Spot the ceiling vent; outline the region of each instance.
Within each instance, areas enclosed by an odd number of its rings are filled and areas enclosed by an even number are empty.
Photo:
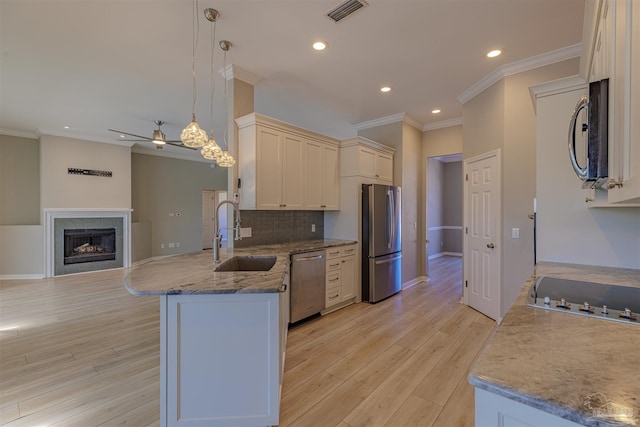
[[[352,14],[358,10],[368,6],[368,4],[363,0],[347,0],[347,1],[339,5],[325,15],[334,22],[338,22]]]

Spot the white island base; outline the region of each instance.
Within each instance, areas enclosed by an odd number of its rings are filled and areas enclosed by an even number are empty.
[[[280,312],[280,300],[285,293],[244,293],[229,294],[162,295],[161,303],[161,426],[220,427],[264,427],[279,424],[279,401],[286,332],[286,319]]]

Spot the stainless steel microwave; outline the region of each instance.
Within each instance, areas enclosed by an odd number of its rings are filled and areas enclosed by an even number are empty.
[[[605,186],[608,180],[608,101],[609,79],[604,79],[599,81],[589,83],[589,93],[579,100],[571,117],[569,132],[569,142],[568,146],[571,164],[578,177],[583,181],[582,188],[595,188]],[[580,113],[586,108],[586,122],[579,123],[579,117],[585,117],[584,113]],[[584,146],[576,146],[580,140]]]

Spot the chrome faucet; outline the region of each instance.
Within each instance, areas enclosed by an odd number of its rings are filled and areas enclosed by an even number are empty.
[[[236,216],[234,231],[234,240],[241,240],[240,229],[240,215],[239,204],[235,202],[228,200],[224,200],[219,203],[216,208],[215,213],[215,218],[216,234],[214,240],[213,248],[214,264],[220,262],[220,255],[219,251],[222,245],[222,237],[221,230],[219,227],[219,209],[222,205],[226,204],[230,204],[233,206]]]

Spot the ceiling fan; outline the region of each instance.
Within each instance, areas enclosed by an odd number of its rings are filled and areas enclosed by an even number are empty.
[[[179,140],[167,140],[165,134],[161,130],[161,126],[166,122],[159,120],[154,120],[155,124],[157,125],[157,129],[153,130],[153,133],[152,137],[147,137],[113,129],[108,129],[108,131],[115,132],[122,135],[127,135],[139,139],[121,139],[121,141],[130,141],[134,142],[147,141],[154,143],[157,149],[162,149],[165,144],[167,144],[191,150],[195,150],[195,148],[191,148],[186,146]]]

